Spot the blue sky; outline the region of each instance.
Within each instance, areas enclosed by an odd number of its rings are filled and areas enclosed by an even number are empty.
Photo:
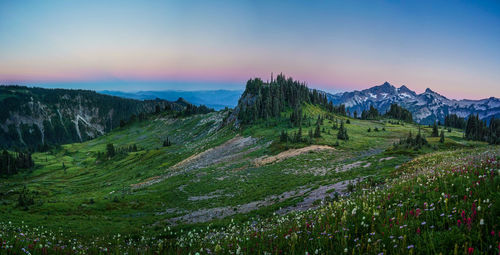
[[[285,74],[307,82],[310,86],[330,91],[362,89],[387,81],[398,86],[404,84],[420,93],[428,87],[451,98],[481,98],[500,95],[500,2],[496,1],[187,1],[40,1],[0,1],[0,84],[22,84],[52,87],[122,90],[205,89],[242,89],[247,79],[255,77],[269,78],[271,72]]]

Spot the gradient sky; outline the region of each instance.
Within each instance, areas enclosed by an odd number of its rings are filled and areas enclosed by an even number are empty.
[[[428,87],[451,98],[481,98],[493,96],[500,97],[500,1],[494,1],[277,1],[186,1],[98,1],[0,0],[0,84],[21,84],[54,87],[121,90],[125,91],[171,89],[242,89],[249,77],[269,78],[271,72],[285,74],[307,82],[310,86],[333,92],[366,88],[387,81],[398,86],[404,84],[419,93]]]

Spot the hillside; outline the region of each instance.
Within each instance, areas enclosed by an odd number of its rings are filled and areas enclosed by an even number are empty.
[[[415,120],[420,123],[425,124],[431,124],[435,121],[440,121],[444,124],[444,119],[446,115],[453,114],[466,118],[472,114],[478,114],[481,119],[488,120],[493,117],[500,118],[500,99],[494,97],[478,100],[466,100],[468,99],[459,100],[449,99],[444,96],[437,93],[428,88],[424,93],[418,94],[408,88],[404,85],[398,88],[386,82],[384,84],[359,91],[347,92],[335,94],[328,94],[328,100],[336,104],[344,104],[352,115],[356,110],[359,114],[363,110],[367,110],[372,105],[380,111],[384,112],[388,110],[391,104],[396,103],[411,111]]]
[[[104,134],[115,128],[120,126],[120,122],[127,121],[131,118],[136,118],[144,114],[154,112],[157,106],[162,109],[167,107],[180,110],[182,107],[174,103],[162,100],[153,100],[139,101],[100,94],[93,91],[81,90],[33,88],[21,86],[0,86],[0,143],[2,148],[37,148],[46,145],[53,145],[85,141]]]
[[[183,116],[169,111],[148,115],[143,119],[112,130],[104,135],[85,142],[68,144],[45,152],[33,153],[35,167],[1,180],[0,193],[0,234],[12,251],[24,248],[34,253],[41,253],[48,249],[62,253],[173,253],[230,254],[239,249],[241,253],[263,253],[281,249],[284,253],[312,251],[342,245],[340,239],[324,239],[314,244],[306,241],[312,236],[334,237],[343,226],[353,230],[345,247],[356,254],[372,250],[366,246],[355,249],[355,238],[367,238],[368,233],[383,231],[382,221],[367,222],[361,219],[365,207],[381,204],[369,198],[359,198],[366,190],[379,189],[393,195],[391,190],[385,191],[399,181],[406,180],[411,172],[443,167],[457,157],[464,155],[480,155],[488,150],[489,164],[483,169],[495,169],[491,159],[498,156],[498,149],[485,143],[464,140],[462,131],[451,128],[442,144],[437,137],[430,137],[433,129],[392,119],[360,120],[337,113],[317,95],[305,88],[303,101],[293,101],[284,92],[284,106],[273,115],[239,121],[239,127],[231,125],[230,116],[239,116],[233,110]],[[252,106],[249,99],[262,100],[257,92],[265,91],[271,85],[252,80],[240,103]],[[411,133],[425,136],[429,144],[420,148],[393,146]],[[345,207],[351,212],[356,205],[359,217],[349,217],[348,223],[327,215],[338,214]],[[285,91],[302,84],[290,80],[278,86]],[[374,208],[385,217],[397,213],[384,208]],[[481,191],[480,199],[488,198],[497,206],[487,191]],[[339,139],[342,124],[349,139]],[[290,121],[300,107],[300,121]],[[421,197],[419,201],[430,203],[437,198]],[[288,246],[294,231],[296,246]],[[399,200],[405,201],[407,194],[401,191]],[[491,223],[497,216],[490,214],[486,220]],[[373,251],[383,251],[382,246],[372,247]],[[256,108],[261,114],[265,114],[265,107]],[[404,202],[405,210],[414,205]],[[35,246],[29,245],[34,239],[38,240]],[[316,226],[332,226],[326,230]],[[448,189],[448,194],[460,194]],[[408,235],[407,242],[415,240]],[[276,235],[276,242],[269,241]],[[492,243],[488,238],[483,243]],[[391,249],[395,253],[403,250]]]

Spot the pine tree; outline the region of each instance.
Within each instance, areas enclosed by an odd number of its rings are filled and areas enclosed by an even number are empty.
[[[434,122],[431,136],[433,137],[437,137],[439,136],[439,132],[438,127],[436,123],[437,122]]]
[[[108,157],[110,157],[110,158],[115,156],[115,149],[113,144],[112,143],[108,143],[106,148]]]
[[[314,137],[317,138],[321,137],[320,126],[319,120],[316,125],[315,131],[314,133]]]
[[[444,129],[442,129],[440,135],[440,141],[439,139],[440,143],[444,143],[445,139],[444,133]]]
[[[284,130],[282,130],[280,137],[280,141],[283,142],[288,142],[288,135],[286,131]]]
[[[347,130],[344,125],[344,123],[342,120],[341,122],[337,136],[338,139],[344,140],[348,140],[349,138],[348,133],[347,135]]]

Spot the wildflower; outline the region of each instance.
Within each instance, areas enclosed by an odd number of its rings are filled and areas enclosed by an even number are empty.
[[[474,250],[474,248],[470,247],[468,249],[468,254],[473,254]]]
[[[215,252],[218,253],[220,253],[222,249],[222,248],[218,243],[215,248]]]
[[[420,224],[422,225],[426,225],[426,222],[425,221]]]
[[[414,245],[411,245],[407,246],[407,249],[411,249],[414,248]]]
[[[484,225],[484,219],[480,219],[480,225]]]
[[[347,253],[348,251],[348,249],[346,247],[344,250],[344,253]]]

